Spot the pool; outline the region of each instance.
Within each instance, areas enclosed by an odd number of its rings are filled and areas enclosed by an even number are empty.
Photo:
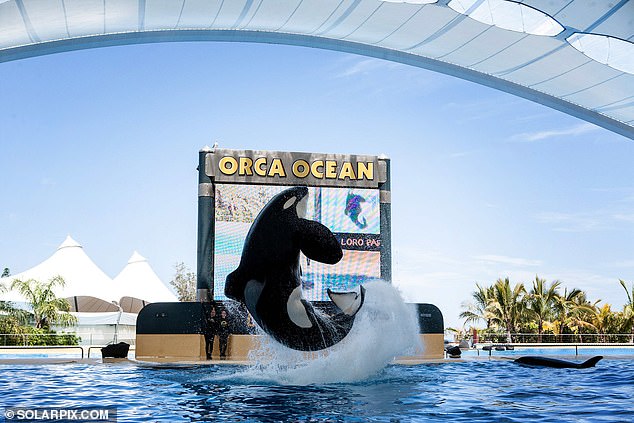
[[[233,364],[161,365],[130,361],[88,364],[80,362],[61,364],[17,364],[23,361],[0,365],[0,407],[67,408],[117,407],[118,422],[237,422],[430,422],[441,421],[464,422],[608,422],[631,421],[634,414],[634,360],[615,355],[599,362],[597,367],[583,370],[524,367],[511,360],[517,349],[505,358],[494,351],[493,358],[472,356],[459,361],[447,360],[439,364],[400,365],[390,364],[393,358],[416,345],[419,339],[416,310],[402,302],[397,291],[387,284],[368,284],[366,300],[352,330],[344,340],[313,359],[275,343],[266,343],[250,357],[255,365],[241,366]],[[546,355],[557,355],[557,351],[545,350]]]
[[[511,422],[608,422],[631,421],[634,414],[634,360],[607,357],[594,368],[581,370],[524,367],[510,361],[485,359],[413,366],[389,365],[366,379],[347,383],[292,384],[283,374],[289,370],[229,365],[209,365],[165,367],[136,363],[34,365],[0,365],[0,404],[5,407],[117,407],[118,422],[175,422],[198,421],[231,422],[309,421],[384,422],[404,421]]]

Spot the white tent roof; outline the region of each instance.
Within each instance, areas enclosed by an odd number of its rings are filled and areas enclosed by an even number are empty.
[[[145,258],[135,251],[130,258],[124,269],[114,278],[113,283],[118,296],[115,300],[119,301],[123,296],[136,298],[148,302],[173,302],[178,301],[176,297],[158,277]]]
[[[32,268],[9,278],[7,285],[11,284],[13,280],[18,279],[22,280],[35,279],[41,282],[46,282],[53,277],[59,275],[63,277],[66,284],[65,287],[58,288],[54,291],[58,297],[86,296],[96,297],[108,301],[118,300],[119,296],[114,287],[113,281],[88,257],[82,246],[69,235],[52,256],[43,262]],[[26,301],[17,291],[11,291],[1,296],[3,300],[22,302]]]

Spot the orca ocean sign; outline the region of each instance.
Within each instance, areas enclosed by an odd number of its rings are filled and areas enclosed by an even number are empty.
[[[380,183],[384,183],[387,179],[385,162],[374,156],[327,154],[292,152],[245,151],[216,149],[213,153],[208,155],[205,167],[206,174],[218,183],[235,183],[322,186],[347,187],[352,186],[362,188],[377,188]]]
[[[202,149],[199,160],[199,192],[198,297],[199,301],[226,300],[232,297],[225,295],[225,283],[227,276],[238,268],[248,245],[248,234],[258,215],[274,197],[290,187],[302,187],[306,192],[303,201],[307,218],[327,228],[344,256],[335,264],[329,265],[314,259],[300,249],[299,260],[303,298],[309,301],[330,302],[329,291],[345,292],[357,289],[362,283],[375,279],[391,280],[389,159],[378,156],[221,149]],[[268,243],[268,248],[275,249],[275,241],[263,241],[259,246]]]

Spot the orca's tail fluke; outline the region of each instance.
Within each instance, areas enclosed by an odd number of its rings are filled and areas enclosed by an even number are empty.
[[[327,291],[329,297],[343,313],[349,316],[354,316],[360,309],[364,302],[366,289],[361,285],[358,287],[360,288],[359,292],[346,292],[340,293],[334,292],[329,289]]]
[[[582,369],[586,368],[595,367],[596,363],[600,361],[603,357],[604,356],[594,356],[584,362],[579,364],[579,368],[583,368]]]

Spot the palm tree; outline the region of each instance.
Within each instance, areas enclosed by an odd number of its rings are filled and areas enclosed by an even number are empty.
[[[12,303],[8,301],[0,301],[0,333],[3,333],[2,345],[14,345],[20,340],[19,336],[23,331],[24,325],[27,325],[29,314],[23,310],[14,307]],[[8,291],[7,287],[4,284],[0,283],[0,293]]]
[[[623,315],[624,313],[624,324],[625,326],[624,331],[628,331],[627,327],[629,326],[629,330],[631,333],[630,338],[630,342],[634,342],[634,283],[629,291],[624,280],[618,280],[626,293],[628,301],[624,306]]]
[[[492,322],[503,328],[506,332],[507,342],[512,343],[512,333],[515,333],[518,324],[523,316],[525,308],[525,302],[522,295],[526,292],[523,284],[518,284],[511,288],[509,278],[498,279],[492,287],[493,295],[493,300],[491,304]]]
[[[603,300],[599,299],[591,303],[587,298],[585,292],[574,299],[576,313],[571,316],[569,326],[575,334],[579,334],[579,341],[583,343],[583,339],[582,335],[586,333],[596,333],[597,331],[593,323],[598,309],[599,309],[599,303]]]
[[[618,313],[612,312],[610,304],[605,304],[601,307],[595,307],[595,310],[591,317],[590,325],[599,335],[599,342],[607,342],[606,334],[617,333],[622,325],[622,316]]]
[[[476,290],[472,294],[473,302],[469,303],[465,302],[461,306],[467,309],[459,314],[459,318],[465,318],[465,326],[469,323],[476,323],[483,320],[486,324],[486,330],[490,329],[491,321],[493,317],[490,311],[490,303],[492,302],[493,292],[492,287],[484,287],[476,283]]]
[[[0,301],[0,316],[5,316],[13,314],[16,309],[13,306],[10,301]],[[0,293],[4,293],[8,291],[8,289],[1,281],[0,283]]]
[[[555,299],[559,296],[558,289],[561,284],[559,281],[554,281],[550,287],[546,287],[546,280],[542,279],[536,276],[531,290],[527,296],[527,306],[530,314],[536,319],[537,323],[538,337],[537,342],[542,343],[542,336],[544,328],[544,323],[550,321],[554,313],[555,303]]]
[[[553,309],[554,314],[552,323],[554,331],[558,338],[558,341],[561,342],[561,338],[566,330],[573,331],[573,327],[578,327],[578,320],[582,315],[592,313],[594,309],[586,300],[586,293],[574,287],[570,292],[565,287],[563,295],[557,295],[554,300]]]
[[[64,279],[60,276],[55,276],[45,283],[32,279],[23,281],[18,279],[14,280],[11,287],[16,290],[30,303],[35,321],[35,327],[49,329],[51,324],[56,324],[64,326],[75,324],[77,321],[76,317],[67,312],[70,310],[70,305],[67,300],[61,298],[57,298],[52,289],[58,286],[63,287],[65,283]]]

